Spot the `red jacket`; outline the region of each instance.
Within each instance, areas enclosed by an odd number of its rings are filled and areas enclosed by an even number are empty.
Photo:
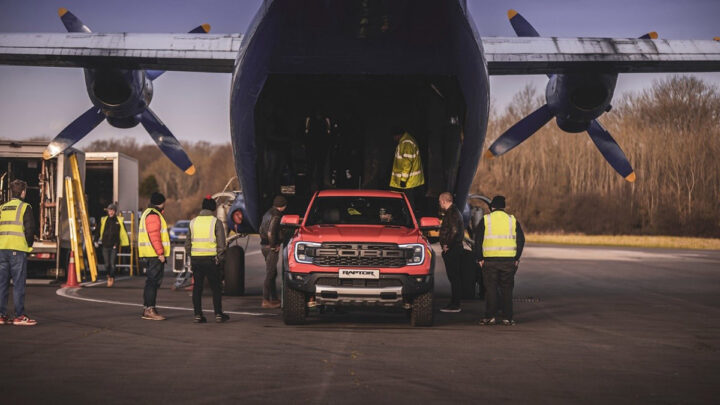
[[[156,214],[147,214],[145,221],[146,221],[145,226],[147,232],[151,243],[158,257],[160,256],[164,256],[164,251],[162,243],[161,232],[161,222],[159,216]]]

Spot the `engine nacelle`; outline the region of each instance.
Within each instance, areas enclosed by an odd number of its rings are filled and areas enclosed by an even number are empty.
[[[609,110],[610,103],[612,99],[617,79],[617,74],[585,73],[565,74],[551,76],[546,89],[546,100],[551,111],[556,118],[557,125],[564,131],[575,133],[587,130],[590,122]]]
[[[135,126],[139,121],[138,117],[149,105],[153,95],[153,88],[152,83],[146,76],[144,70],[131,70],[103,69],[85,69],[86,89],[93,104],[103,110],[110,124],[119,128],[129,128]]]

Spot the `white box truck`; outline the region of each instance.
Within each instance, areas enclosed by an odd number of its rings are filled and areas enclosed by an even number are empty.
[[[66,202],[64,198],[64,178],[72,175],[68,159],[69,153],[77,153],[81,181],[85,181],[85,154],[81,151],[71,149],[67,152],[47,161],[42,158],[43,152],[47,146],[46,142],[23,141],[21,142],[0,140],[0,204],[10,199],[8,186],[11,181],[18,179],[26,181],[28,185],[25,201],[31,205],[36,225],[35,240],[33,244],[33,250],[29,256],[28,278],[44,278],[61,279],[66,276],[67,261],[70,244]]]

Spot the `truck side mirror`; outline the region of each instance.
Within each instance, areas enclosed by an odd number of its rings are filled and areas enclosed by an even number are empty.
[[[439,218],[433,217],[422,217],[420,220],[420,229],[423,230],[434,230],[439,229],[441,224]]]
[[[300,221],[301,223],[300,216],[298,215],[284,215],[281,219],[281,226],[283,226],[295,228],[300,226]]]

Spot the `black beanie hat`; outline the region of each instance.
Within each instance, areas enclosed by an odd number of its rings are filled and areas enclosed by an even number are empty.
[[[498,195],[493,198],[491,202],[491,207],[497,209],[502,209],[506,207],[505,197],[500,195]]]
[[[217,207],[216,200],[212,199],[211,195],[208,195],[203,199],[202,204],[202,209],[206,210],[215,211]]]
[[[150,203],[153,205],[157,206],[165,202],[166,200],[165,196],[161,193],[157,192],[153,192],[150,198]]]
[[[287,206],[287,200],[284,196],[280,195],[279,195],[275,197],[273,201],[273,207],[282,207]]]

